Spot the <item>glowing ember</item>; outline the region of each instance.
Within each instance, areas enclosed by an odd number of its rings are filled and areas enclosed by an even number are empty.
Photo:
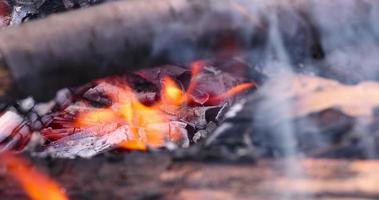
[[[192,73],[190,81],[186,91],[177,81],[169,76],[164,76],[161,81],[161,97],[159,101],[155,101],[154,105],[147,106],[140,102],[137,97],[137,93],[135,92],[124,82],[115,86],[117,92],[110,92],[113,89],[105,90],[106,95],[110,97],[112,101],[112,105],[107,108],[94,108],[89,111],[84,111],[80,112],[74,125],[79,129],[81,128],[97,126],[114,123],[121,125],[126,125],[130,127],[130,131],[127,135],[127,139],[118,146],[128,149],[146,150],[147,146],[156,147],[162,146],[168,141],[178,141],[182,135],[180,127],[170,126],[171,119],[168,113],[173,114],[173,113],[182,112],[183,108],[187,108],[192,101],[194,96],[202,97],[197,85],[201,81],[202,61],[192,64]],[[196,103],[204,104],[207,100],[207,105],[219,105],[233,96],[254,86],[252,83],[244,83],[231,88],[221,95],[211,96],[208,94],[204,95],[202,99],[197,99]]]
[[[33,168],[29,166],[26,162],[12,154],[8,153],[4,153],[0,155],[1,163],[5,166],[10,175],[21,185],[29,197],[33,200],[68,200],[63,190],[59,186],[58,184],[45,175]]]

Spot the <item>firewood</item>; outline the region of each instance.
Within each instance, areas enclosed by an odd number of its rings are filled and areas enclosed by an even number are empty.
[[[230,0],[222,0],[217,2],[218,7],[214,6],[212,0],[143,0],[135,1],[125,1],[109,2],[85,9],[56,14],[46,18],[7,28],[0,33],[0,62],[3,68],[9,70],[14,82],[23,94],[31,94],[38,98],[49,99],[57,89],[67,86],[77,85],[101,76],[149,67],[159,64],[174,63],[185,63],[202,57],[215,56],[232,50],[223,45],[224,40],[230,40],[242,49],[250,44],[241,37],[250,31],[252,24],[248,19],[245,23],[234,23],[233,9],[228,7]],[[190,48],[193,55],[185,57],[187,48]]]

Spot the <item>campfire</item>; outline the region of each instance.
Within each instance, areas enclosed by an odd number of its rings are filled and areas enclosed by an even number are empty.
[[[6,199],[58,200],[79,199],[361,199],[379,199],[378,181],[379,157],[378,113],[379,101],[377,25],[376,20],[379,15],[379,4],[374,1],[344,0],[325,2],[298,0],[271,0],[263,2],[255,0],[124,0],[113,1],[67,0],[15,1],[0,0],[0,144],[0,196]]]
[[[58,112],[53,113],[50,121],[41,132],[44,138],[49,141],[46,151],[59,157],[73,157],[77,156],[90,157],[100,152],[115,146],[131,150],[133,149],[144,150],[148,148],[159,148],[167,145],[183,147],[187,147],[215,128],[217,121],[217,115],[231,103],[234,96],[249,89],[253,89],[254,83],[242,83],[244,77],[235,77],[227,73],[219,71],[215,68],[207,66],[200,61],[193,63],[191,72],[184,68],[172,66],[159,67],[152,70],[145,70],[134,73],[95,81],[94,86],[81,92],[74,92],[77,97],[70,96],[69,99],[75,99],[65,108],[60,108]]]

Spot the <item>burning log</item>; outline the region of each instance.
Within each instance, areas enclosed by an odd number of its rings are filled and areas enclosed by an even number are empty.
[[[253,24],[247,20],[246,23],[233,23],[236,15],[230,7],[231,1],[227,0],[218,1],[219,8],[215,9],[211,0],[182,1],[178,0],[144,0],[140,1],[121,1],[111,2],[85,9],[58,14],[39,20],[8,28],[0,33],[0,62],[3,70],[11,72],[13,83],[20,88],[22,93],[32,95],[38,98],[49,99],[57,89],[82,83],[102,76],[174,62],[179,63],[185,63],[204,56],[215,56],[227,53],[250,46],[249,39],[245,40],[243,35],[249,35],[249,31]],[[235,44],[233,48],[223,45],[225,41]],[[191,55],[185,53],[186,49],[191,51]],[[240,15],[240,20],[245,21]]]

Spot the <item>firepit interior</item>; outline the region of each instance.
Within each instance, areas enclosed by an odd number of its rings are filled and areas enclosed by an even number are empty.
[[[304,0],[28,0],[0,0],[0,199],[66,200],[123,199],[244,199],[302,200],[325,199],[379,199],[379,50],[379,2],[372,0],[342,0],[326,1]]]

